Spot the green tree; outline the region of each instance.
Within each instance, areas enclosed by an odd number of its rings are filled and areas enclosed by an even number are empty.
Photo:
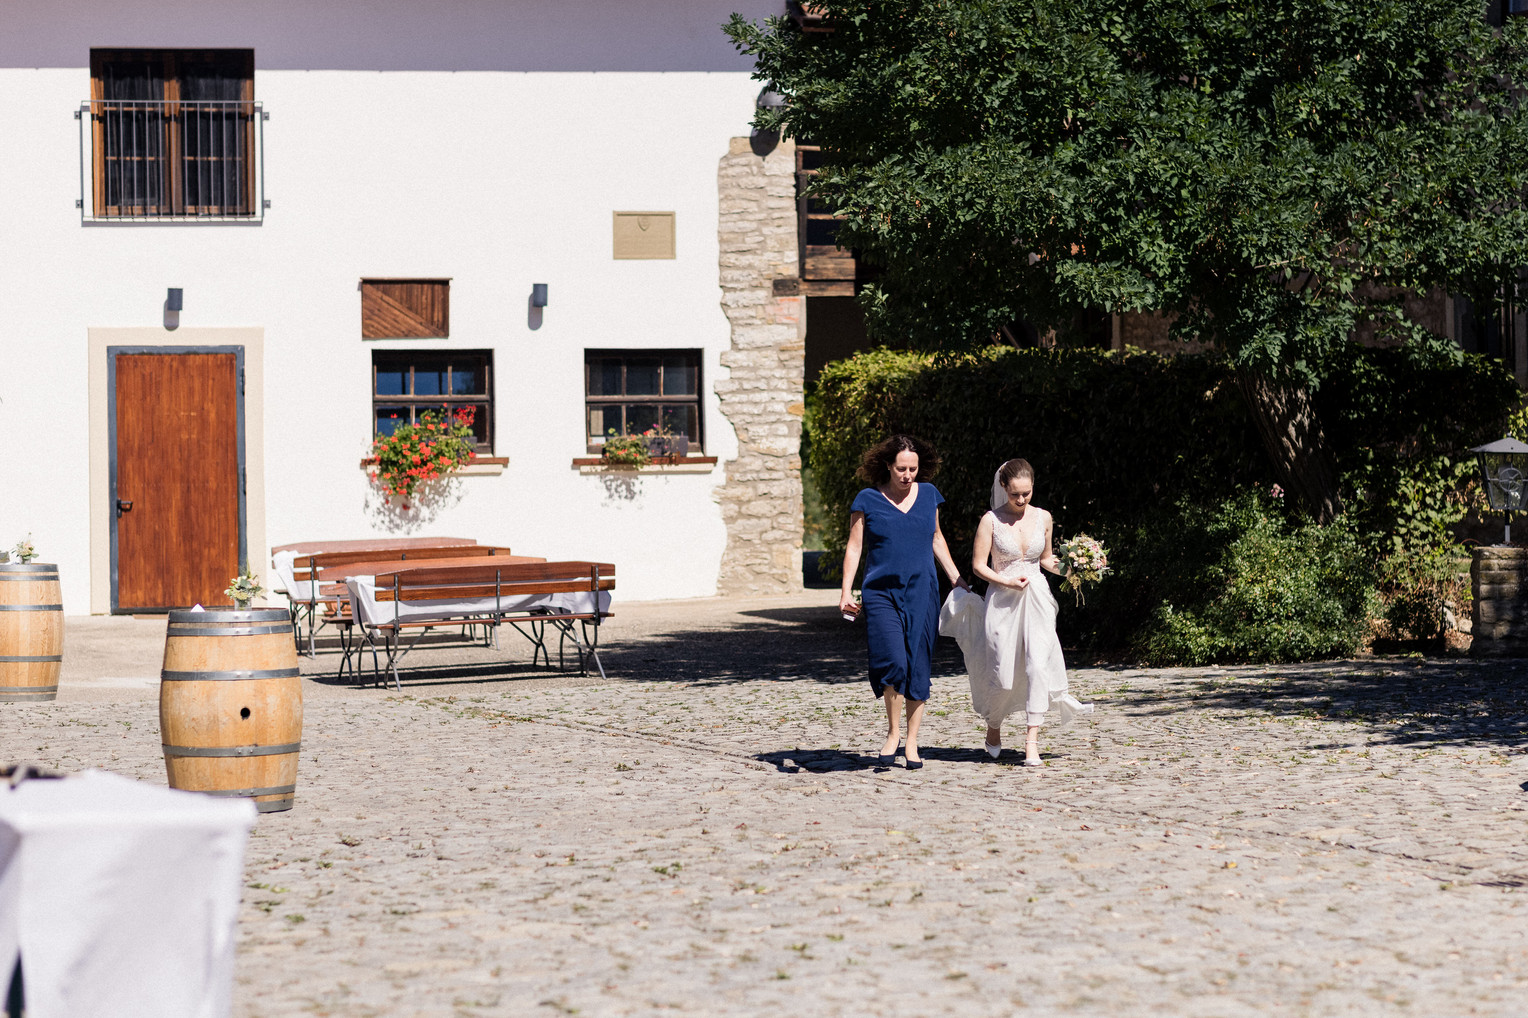
[[[1363,321],[1432,362],[1455,353],[1406,314],[1401,299],[1439,286],[1489,305],[1528,260],[1528,118],[1512,83],[1528,80],[1528,31],[1491,28],[1479,3],[1437,0],[826,0],[812,5],[832,31],[807,33],[787,18],[754,25],[735,15],[725,30],[790,104],[758,122],[822,144],[826,163],[815,192],[846,218],[839,240],[884,270],[862,296],[873,335],[886,342],[926,349],[972,349],[1015,320],[1062,328],[1079,309],[1169,312],[1176,337],[1209,339],[1229,358],[1278,477],[1323,522],[1340,511],[1337,474],[1312,397]]]

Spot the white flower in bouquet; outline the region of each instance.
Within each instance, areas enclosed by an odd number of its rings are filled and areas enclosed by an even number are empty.
[[[265,589],[259,583],[251,568],[247,564],[242,574],[232,579],[224,594],[234,600],[236,607],[242,610],[247,609],[254,599],[265,593]]]
[[[1097,540],[1085,534],[1079,534],[1060,543],[1058,550],[1059,565],[1063,579],[1063,588],[1075,593],[1078,605],[1084,602],[1083,590],[1084,584],[1099,582],[1105,574],[1111,571],[1106,548]]]
[[[31,539],[31,535],[29,533],[27,538],[17,543],[12,552],[16,560],[22,563],[27,563],[38,557]]]

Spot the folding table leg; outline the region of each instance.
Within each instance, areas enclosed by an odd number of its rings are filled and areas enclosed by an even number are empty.
[[[388,668],[393,678],[397,691],[401,692],[401,684],[396,665],[399,656],[397,652],[399,640],[397,630],[390,630],[387,635],[387,646]]]
[[[341,648],[343,656],[336,675],[336,682],[343,682],[346,672],[351,664],[352,652],[356,650],[353,632],[350,627],[341,629],[340,638]],[[356,670],[357,680],[359,677],[358,666]]]

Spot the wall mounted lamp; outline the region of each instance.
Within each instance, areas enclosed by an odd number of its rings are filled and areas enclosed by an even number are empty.
[[[166,303],[166,310],[171,311],[179,312],[183,310],[183,288],[168,288]]]
[[[537,308],[543,308],[548,306],[548,284],[544,283],[533,283],[531,298],[531,306]]]

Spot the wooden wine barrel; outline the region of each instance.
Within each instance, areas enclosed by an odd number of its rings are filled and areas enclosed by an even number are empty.
[[[48,701],[56,698],[62,659],[64,626],[58,568],[55,564],[29,563],[0,563],[0,701]]]
[[[287,610],[170,611],[160,690],[160,725],[169,786],[219,796],[252,798],[261,813],[291,809],[294,801],[302,727],[302,694],[291,619]]]

